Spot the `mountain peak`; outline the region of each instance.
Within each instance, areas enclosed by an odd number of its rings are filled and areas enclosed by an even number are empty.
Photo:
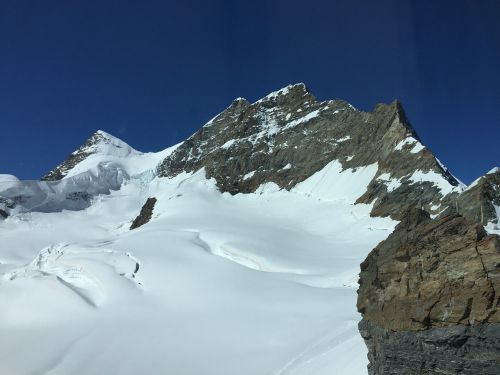
[[[253,104],[269,104],[280,105],[286,102],[294,101],[311,102],[315,102],[316,100],[307,87],[304,83],[298,83],[294,84],[291,84],[276,91],[270,93]]]
[[[400,100],[396,99],[389,104],[381,103],[377,104],[374,109],[374,114],[379,114],[384,117],[390,117],[392,123],[395,123],[404,128],[404,132],[416,139],[417,141],[422,142],[409,120],[404,109],[403,105]]]
[[[92,153],[100,153],[113,155],[120,156],[126,156],[132,153],[137,153],[137,151],[132,148],[127,144],[120,139],[106,132],[101,130],[97,130],[81,147],[73,152],[73,154],[83,152],[81,151]]]
[[[359,203],[374,203],[373,215],[400,218],[404,207],[417,201],[434,213],[441,199],[459,184],[440,164],[420,140],[407,118],[401,103],[396,100],[389,104],[378,104],[373,112],[361,112],[343,100],[317,101],[302,82],[273,92],[252,104],[244,100],[235,100],[228,108],[213,119],[181,145],[159,165],[159,175],[163,177],[173,177],[183,172],[196,172],[204,167],[207,178],[214,178],[220,191],[234,194],[255,192],[262,184],[273,183],[283,189],[289,190],[333,162],[342,170],[356,171],[365,168],[374,168],[375,173],[365,195],[359,197]]]
[[[92,138],[96,137],[96,138],[112,140],[119,140],[118,138],[102,130],[96,130],[91,137]]]
[[[134,154],[136,155],[140,153],[121,140],[102,130],[97,130],[91,137],[87,139],[83,145],[73,152],[70,155],[64,162],[60,164],[53,170],[41,178],[45,181],[56,181],[65,177],[69,172],[73,168],[82,161],[95,154],[106,155],[114,157],[126,157]]]

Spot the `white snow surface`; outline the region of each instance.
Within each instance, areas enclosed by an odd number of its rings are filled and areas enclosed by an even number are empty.
[[[484,175],[486,176],[482,176],[476,179],[468,186],[467,186],[465,190],[468,190],[472,188],[477,185],[480,181],[488,175],[498,173],[500,170],[500,168],[498,167],[494,167],[496,168],[493,168]],[[1,178],[2,178],[0,174],[0,184],[1,182]]]
[[[120,139],[113,136],[112,135],[101,130],[97,130],[95,135],[101,137],[101,141],[89,146],[83,148],[84,151],[117,156],[123,157],[128,156],[132,154],[140,154],[140,152],[134,149],[126,143]],[[73,154],[77,153],[79,151],[75,151]]]
[[[86,151],[94,152],[70,170],[64,178],[74,177],[83,173],[97,175],[99,174],[99,167],[104,166],[108,169],[113,168],[123,171],[130,176],[137,175],[146,171],[155,169],[158,164],[179,145],[176,145],[157,153],[143,153],[138,151],[119,139],[103,131],[100,130],[96,132],[104,137],[104,141],[90,147]]]
[[[458,179],[455,175],[451,174],[447,167],[441,162],[438,158],[434,157],[436,161],[444,171],[450,173],[453,178],[458,182],[458,185],[455,190],[456,191],[460,193],[466,190],[467,189],[467,185],[463,183],[460,179]]]
[[[343,170],[342,165],[339,161],[335,160],[326,165],[323,169],[317,172],[304,181],[296,185],[291,191],[300,193],[320,199],[333,201],[342,200],[349,204],[354,204],[357,199],[366,192],[367,186],[377,173],[378,167],[376,163],[365,167],[360,167],[355,170],[351,169]]]
[[[425,182],[430,182],[440,190],[443,196],[455,191],[461,193],[464,189],[463,185],[454,186],[449,183],[441,174],[433,171],[432,170],[425,172],[421,170],[416,170],[412,175],[408,177],[408,180],[414,183]]]
[[[346,141],[351,139],[352,138],[348,135],[346,136],[345,136],[341,138],[336,140],[337,143],[345,142]]]
[[[0,174],[0,191],[18,187],[21,185],[21,181],[16,177],[12,175],[6,174]]]
[[[413,145],[413,146],[410,151],[410,153],[414,153],[415,154],[419,152],[424,149],[425,149],[425,146],[420,142],[416,139],[413,137],[409,136],[403,140],[396,145],[395,150],[402,150],[404,146],[409,145]]]
[[[295,120],[291,121],[285,125],[286,126],[282,128],[282,130],[286,130],[308,122],[312,119],[319,116],[320,112],[323,110],[327,109],[327,106],[326,108],[322,108],[317,110],[312,111],[306,115]]]
[[[213,180],[206,180],[204,169],[192,174],[183,173],[172,179],[156,177],[152,170],[174,147],[159,153],[121,156],[98,154],[93,160],[101,169],[87,161],[62,181],[74,181],[95,173],[102,174],[111,164],[128,175],[118,190],[96,197],[92,205],[84,210],[47,213],[32,212],[13,215],[0,223],[0,374],[75,374],[240,374],[304,375],[327,374],[358,375],[367,373],[367,350],[357,330],[356,294],[359,265],[371,249],[388,236],[396,223],[389,218],[370,218],[370,205],[353,205],[377,172],[377,164],[354,170],[343,170],[336,160],[288,192],[271,183],[261,186],[255,194],[220,194]],[[148,224],[132,231],[128,229],[146,199],[153,196],[158,199],[152,219]],[[0,181],[17,181],[2,174]]]
[[[232,139],[224,143],[221,147],[221,148],[226,149],[230,148],[236,141],[235,139]]]
[[[255,169],[254,171],[252,171],[248,173],[243,176],[243,180],[248,179],[249,179],[256,173]]]
[[[491,234],[495,234],[500,235],[500,206],[494,205],[493,204],[496,213],[497,223],[489,222],[485,227],[486,231]]]
[[[467,187],[465,190],[468,190],[474,187],[475,186],[480,182],[483,177],[482,175],[481,177],[480,177],[476,179],[468,186]]]
[[[377,179],[385,184],[388,192],[391,192],[395,190],[399,187],[401,186],[401,181],[400,179],[392,178],[390,174],[388,173],[384,173],[377,177]]]
[[[494,174],[500,172],[500,167],[495,167],[491,169],[487,174]]]
[[[278,97],[283,95],[287,95],[292,88],[298,86],[305,86],[304,83],[299,83],[295,84],[291,84],[279,90],[272,92],[266,96],[254,103],[259,103],[265,101],[276,99]]]

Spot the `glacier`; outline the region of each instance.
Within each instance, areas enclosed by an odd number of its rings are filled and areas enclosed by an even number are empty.
[[[232,195],[218,191],[214,179],[207,179],[203,170],[193,173],[182,173],[172,179],[155,176],[155,167],[174,147],[158,153],[128,153],[124,155],[101,151],[81,162],[59,182],[26,182],[3,176],[4,192],[22,184],[36,201],[52,196],[50,209],[33,210],[32,204],[0,222],[0,333],[0,374],[101,374],[105,373],[238,374],[366,374],[366,348],[357,330],[358,315],[355,305],[359,265],[370,249],[392,232],[396,222],[388,218],[370,218],[371,205],[353,204],[378,169],[376,165],[356,170],[343,170],[334,161],[289,191],[263,186],[254,193]],[[93,189],[89,206],[74,210],[67,209],[60,198],[76,186]],[[137,229],[128,229],[147,197],[158,198],[151,222]]]

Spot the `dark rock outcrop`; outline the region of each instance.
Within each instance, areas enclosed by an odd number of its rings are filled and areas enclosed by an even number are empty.
[[[447,212],[457,212],[472,221],[486,225],[489,223],[496,224],[500,224],[496,207],[500,207],[500,169],[496,168],[487,174],[479,178],[473,183],[463,192],[455,197],[453,205],[453,199]]]
[[[362,320],[359,325],[360,332],[369,350],[369,375],[419,375],[423,374],[498,375],[500,371],[500,324],[479,324],[472,326],[459,325],[420,331],[393,331],[385,329],[366,320]]]
[[[7,198],[0,195],[0,219],[4,219],[10,216],[10,211],[16,207],[16,203],[12,200]]]
[[[336,159],[344,169],[355,169],[377,163],[378,172],[369,185],[366,193],[358,199],[358,203],[374,203],[373,215],[401,218],[401,212],[415,202],[420,202],[428,211],[437,212],[445,193],[436,184],[420,177],[430,175],[439,176],[450,189],[460,184],[435,158],[429,150],[422,146],[416,133],[410,124],[399,101],[377,105],[372,113],[359,111],[343,100],[317,101],[304,84],[296,84],[277,91],[252,104],[241,98],[234,101],[227,109],[210,121],[175,150],[159,167],[159,175],[171,177],[183,172],[194,172],[204,167],[207,178],[214,178],[220,190],[233,194],[254,192],[262,183],[273,182],[287,191]],[[398,181],[393,187],[389,187],[390,181]]]
[[[500,236],[487,234],[482,226],[458,215],[452,215],[432,221],[427,213],[418,209],[411,209],[389,237],[375,248],[361,265],[357,306],[363,317],[360,330],[369,349],[370,374],[498,374],[500,366],[500,258]]]
[[[130,230],[135,229],[149,222],[152,217],[153,212],[157,199],[154,197],[150,197],[152,198],[148,198],[144,205],[142,207],[140,213],[134,220],[130,227]]]

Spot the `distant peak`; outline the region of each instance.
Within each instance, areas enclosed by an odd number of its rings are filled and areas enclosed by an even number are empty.
[[[72,154],[84,152],[91,154],[96,153],[112,154],[116,154],[116,151],[112,151],[112,149],[121,149],[124,151],[119,153],[122,154],[139,153],[131,147],[126,143],[120,139],[102,130],[97,130],[80,148]]]
[[[65,177],[77,164],[93,155],[97,155],[113,157],[126,157],[132,154],[142,154],[138,151],[137,151],[121,140],[102,130],[98,130],[92,134],[92,136],[85,141],[85,143],[72,153],[64,162],[60,164],[54,169],[43,177],[42,180],[51,181],[59,180]]]
[[[102,130],[98,130],[92,135],[96,135],[101,136],[107,138],[115,138],[115,137],[108,133]]]
[[[88,139],[95,139],[103,141],[108,141],[110,142],[115,141],[123,143],[125,143],[118,138],[102,130],[97,130],[97,131],[93,133],[91,137]]]

